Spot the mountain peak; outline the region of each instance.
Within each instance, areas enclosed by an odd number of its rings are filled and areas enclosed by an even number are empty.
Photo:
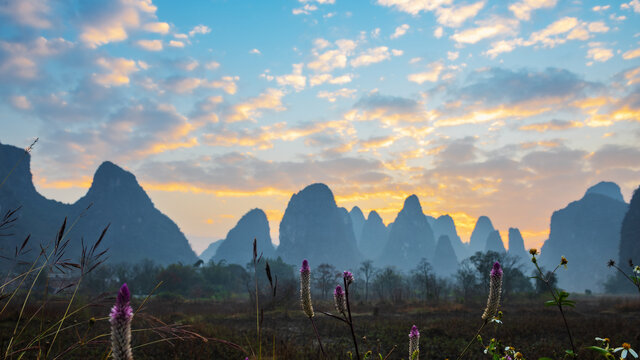
[[[615,182],[602,181],[597,184],[591,187],[586,191],[585,196],[592,194],[597,194],[604,195],[619,201],[624,202],[624,199],[621,193],[621,189]]]
[[[110,161],[105,161],[99,166],[94,175],[92,185],[89,192],[100,190],[100,192],[109,191],[107,192],[115,191],[119,191],[123,189],[138,189],[142,190],[135,177],[131,172],[127,171]]]
[[[417,212],[421,214],[423,213],[422,208],[418,197],[414,194],[405,199],[405,200],[402,211],[405,212],[410,212],[412,213]]]

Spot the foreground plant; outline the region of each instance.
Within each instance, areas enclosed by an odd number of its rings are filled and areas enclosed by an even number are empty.
[[[310,282],[310,267],[307,259],[304,259],[300,271],[300,288],[301,306],[303,311],[307,316],[312,324],[315,334],[324,357],[326,358],[326,354],[323,348],[322,344],[314,319],[315,314],[313,309],[311,297]]]
[[[413,325],[410,331],[409,336],[409,358],[412,360],[419,360],[419,342],[420,334],[418,328],[414,325]]]
[[[639,354],[633,349],[629,343],[623,343],[620,347],[612,348],[610,345],[610,338],[604,338],[596,337],[595,340],[599,342],[599,346],[593,346],[587,347],[587,349],[596,351],[606,358],[609,359],[616,359],[616,353],[620,352],[620,359],[626,359],[629,354],[637,359]]]
[[[131,360],[133,359],[131,347],[131,323],[133,316],[133,310],[130,304],[130,292],[126,283],[121,286],[121,287],[118,293],[115,305],[112,308],[110,314],[109,321],[111,325],[111,348],[113,359],[118,360]]]
[[[496,261],[493,266],[490,272],[490,286],[487,304],[482,316],[483,322],[476,334],[467,345],[457,359],[461,359],[467,351],[476,338],[477,339],[485,326],[493,319],[497,312],[499,306],[502,286],[502,281],[503,271],[499,262]]]
[[[575,302],[568,299],[569,293],[552,287],[550,279],[560,266],[567,268],[568,261],[565,256],[561,256],[560,262],[553,271],[549,273],[546,277],[537,262],[536,256],[538,253],[536,249],[530,249],[530,253],[532,257],[531,261],[535,266],[538,273],[534,278],[541,280],[546,286],[554,299],[544,302],[545,306],[557,306],[563,319],[570,343],[571,347],[571,350],[565,350],[566,353],[571,356],[577,359],[577,353],[569,326],[565,315],[563,306],[575,307]]]
[[[631,259],[629,261],[629,265],[632,270],[630,274],[628,274],[618,266],[614,260],[609,260],[607,265],[616,269],[629,281],[637,288],[640,293],[640,266],[634,265]]]

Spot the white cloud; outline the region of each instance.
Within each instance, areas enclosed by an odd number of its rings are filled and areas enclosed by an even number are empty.
[[[390,37],[391,39],[395,39],[400,37],[406,34],[410,27],[408,24],[404,24],[397,27],[394,32]]]
[[[443,27],[440,26],[435,29],[433,34],[435,38],[441,38],[443,35]]]
[[[608,10],[610,7],[610,5],[606,5],[602,6],[598,5],[599,6],[594,6],[592,9],[593,11],[598,12]]]
[[[353,98],[357,91],[358,90],[354,89],[343,88],[332,92],[326,91],[322,91],[318,92],[317,97],[320,98],[324,98],[328,100],[330,102],[335,102],[339,97],[346,98]]]
[[[379,46],[381,47],[371,48],[362,53],[355,58],[350,61],[350,65],[354,67],[366,66],[386,60],[391,57],[388,47],[384,46]]]
[[[27,98],[23,95],[19,96],[12,96],[10,99],[11,104],[17,109],[24,110],[28,110],[31,108],[31,104]]]
[[[447,52],[447,58],[452,61],[456,60],[459,56],[459,52],[449,52],[451,51]]]
[[[494,18],[477,22],[477,27],[464,30],[456,33],[450,37],[459,44],[474,44],[482,40],[499,36],[511,35],[515,34],[518,24],[517,20],[496,17]]]
[[[536,9],[547,8],[551,8],[555,7],[557,0],[524,0],[517,3],[515,3],[509,6],[509,10],[510,10],[514,13],[515,17],[521,20],[530,20],[531,13]]]
[[[308,15],[312,12],[317,10],[319,8],[315,5],[311,4],[305,4],[303,7],[299,8],[295,8],[291,11],[294,15],[298,15],[303,14]]]
[[[171,40],[170,40],[168,44],[171,47],[179,48],[183,48],[185,47],[185,43],[181,41]]]
[[[626,10],[633,9],[634,12],[639,13],[640,13],[640,0],[633,0],[628,3],[624,3],[620,5],[620,8]]]
[[[307,67],[315,71],[326,73],[338,68],[346,68],[348,57],[356,47],[356,42],[346,39],[341,39],[334,42],[338,49],[327,50],[320,54],[317,49],[313,49],[314,59],[306,65]]]
[[[423,11],[432,11],[444,5],[448,5],[452,3],[452,0],[378,0],[377,3],[382,6],[393,7],[397,10],[402,11],[408,13],[412,15],[416,15]]]
[[[260,49],[259,51],[257,48],[255,48],[251,50],[250,49],[249,54],[260,55],[261,55]]]
[[[588,28],[589,32],[596,33],[604,33],[609,31],[609,27],[603,22],[601,21],[597,21],[599,22],[593,22],[589,23]]]
[[[6,0],[1,2],[0,3],[0,14],[9,15],[10,19],[22,25],[40,29],[46,29],[51,28],[52,24],[48,18],[50,14],[50,8],[47,0]]]
[[[352,75],[345,75],[334,77],[330,74],[324,73],[326,74],[320,74],[314,75],[310,77],[309,82],[311,87],[323,84],[323,83],[336,84],[340,85],[348,83],[352,81]]]
[[[589,46],[592,47],[588,50],[587,57],[589,59],[600,62],[605,62],[614,56],[612,50],[607,48],[603,47],[601,43],[590,43]]]
[[[148,51],[159,51],[163,49],[163,45],[161,40],[139,40],[136,42],[138,46]]]
[[[623,55],[623,59],[628,60],[634,59],[635,58],[640,57],[640,48],[635,49],[631,50],[625,52]]]
[[[469,19],[474,18],[483,7],[484,7],[485,3],[484,1],[480,1],[472,4],[454,7],[450,7],[446,8],[442,7],[436,9],[437,19],[438,23],[442,25],[455,28],[460,27],[463,23]]]
[[[416,83],[421,84],[425,82],[434,82],[438,81],[439,76],[444,69],[444,65],[440,62],[436,62],[429,64],[430,69],[429,71],[411,74],[408,76],[408,80]]]
[[[144,30],[155,33],[163,34],[163,35],[168,33],[170,29],[170,27],[168,23],[164,22],[152,22],[144,25]]]
[[[297,91],[302,91],[306,86],[306,76],[302,76],[302,71],[304,66],[303,62],[298,64],[293,64],[293,70],[291,74],[284,75],[280,76],[276,76],[275,79],[278,84],[282,86],[289,86],[293,87]]]
[[[38,37],[29,42],[9,42],[0,40],[0,53],[4,53],[0,58],[0,73],[10,77],[17,77],[25,79],[34,79],[38,74],[38,62],[46,58],[60,54],[73,47],[72,43],[61,38],[49,39],[42,37]]]
[[[213,80],[211,81],[204,78],[188,77],[174,77],[166,80],[164,83],[165,88],[176,93],[190,93],[199,88],[216,88],[221,89],[227,93],[232,95],[236,93],[237,89],[236,81],[238,81],[240,77],[225,76],[218,80]]]
[[[229,122],[235,122],[249,120],[254,121],[263,114],[261,110],[267,110],[282,111],[286,110],[281,101],[285,94],[282,90],[274,89],[270,88],[258,96],[247,100],[233,106],[230,114],[225,118]]]
[[[220,64],[219,63],[215,61],[212,61],[205,64],[205,68],[209,70],[214,70],[218,68],[219,68]]]
[[[403,50],[396,49],[392,49],[391,52],[393,56],[401,56],[405,53],[404,52]]]
[[[97,59],[96,64],[107,71],[104,73],[94,73],[92,76],[94,82],[105,87],[118,86],[126,85],[130,83],[129,75],[139,70],[139,69],[134,60],[123,58],[108,58],[102,57]]]
[[[91,48],[96,48],[107,43],[123,41],[128,38],[128,31],[140,28],[148,21],[154,21],[157,8],[152,4],[150,0],[120,0],[118,1],[99,3],[103,7],[98,7],[94,14],[83,14],[83,23],[80,27],[80,33],[79,37],[81,41]]]
[[[211,32],[211,30],[208,26],[202,25],[197,25],[188,33],[191,38],[197,34],[203,34],[201,35],[207,34]]]

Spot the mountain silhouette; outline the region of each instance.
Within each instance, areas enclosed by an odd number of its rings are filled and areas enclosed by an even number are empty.
[[[498,230],[493,230],[495,231],[490,232],[487,239],[484,251],[485,252],[491,251],[504,254],[506,253],[505,247],[500,234]]]
[[[353,227],[353,229],[356,240],[357,245],[360,246],[361,238],[363,225],[364,227],[365,220],[364,216],[361,210],[358,206],[354,206],[349,213]]]
[[[471,235],[469,245],[469,249],[472,254],[479,251],[481,252],[485,250],[487,239],[490,233],[495,230],[492,224],[490,219],[486,216],[480,216],[477,221]]]
[[[454,222],[450,215],[446,214],[438,217],[433,223],[432,228],[434,233],[434,237],[439,239],[441,236],[446,235],[448,238],[456,254],[457,259],[464,259],[469,256],[467,246],[463,243],[458,235]]]
[[[361,239],[359,246],[360,251],[365,259],[373,260],[379,258],[388,241],[388,231],[384,224],[382,219],[375,210],[369,213],[367,219],[363,225]]]
[[[15,232],[14,240],[19,240],[30,233],[36,243],[45,243],[54,236],[66,215],[70,223],[78,219],[75,226],[69,230],[69,244],[68,253],[70,257],[79,255],[82,239],[87,244],[97,240],[104,228],[110,224],[101,246],[109,249],[108,262],[137,262],[144,259],[150,259],[161,264],[178,262],[193,263],[197,258],[184,235],[175,223],[157,209],[137,181],[133,174],[108,161],[100,165],[94,175],[91,187],[85,195],[72,205],[64,204],[46,199],[35,191],[29,166],[31,158],[28,154],[0,191],[0,202],[9,207],[19,205],[23,206],[20,212],[19,227],[14,228]],[[8,145],[0,145],[0,177],[4,178],[5,170],[24,155],[24,151]]]
[[[530,257],[525,247],[523,238],[518,228],[509,228],[508,234],[508,238],[509,244],[508,254],[516,258],[520,261],[520,264],[530,264]]]
[[[213,242],[209,244],[209,245],[198,257],[204,261],[205,263],[209,261],[215,254],[218,248],[224,240],[225,239],[221,239]]]
[[[603,195],[598,189],[602,186],[598,184],[587,191],[582,199],[572,202],[563,209],[555,211],[551,218],[550,233],[541,250],[539,264],[549,270],[554,269],[560,262],[561,255],[568,259],[568,268],[559,270],[558,277],[558,285],[565,290],[583,292],[587,289],[598,291],[609,274],[606,267],[607,260],[618,257],[622,221],[629,207],[626,203],[608,195]]]
[[[416,266],[422,258],[431,259],[435,248],[435,242],[433,232],[422,210],[418,197],[415,195],[411,195],[405,200],[403,208],[398,214],[389,233],[389,239],[380,258],[380,265],[392,265],[404,270],[408,270]]]
[[[431,262],[435,273],[440,276],[446,277],[454,275],[458,269],[458,259],[449,239],[448,235],[441,235],[438,239],[433,258]]]
[[[291,197],[280,224],[280,243],[276,252],[286,263],[299,264],[303,259],[307,258],[313,267],[326,263],[345,268],[354,266],[360,262],[361,256],[357,248],[354,232],[349,215],[345,216],[346,210],[337,207],[333,194],[325,184],[317,183],[308,186]]]
[[[275,249],[271,241],[269,224],[266,215],[263,210],[256,208],[246,213],[228,233],[224,240],[220,245],[212,259],[217,262],[224,260],[228,263],[238,264],[244,266],[252,260],[253,252],[253,242],[256,238],[257,250],[258,255],[262,254],[264,258],[274,258]]]
[[[627,212],[624,217],[621,228],[621,236],[619,254],[619,265],[623,268],[627,266],[629,260],[632,260],[635,265],[640,265],[640,186],[634,192]]]

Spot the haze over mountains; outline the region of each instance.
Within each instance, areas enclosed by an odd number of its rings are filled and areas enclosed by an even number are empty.
[[[286,262],[297,265],[306,257],[313,267],[327,262],[341,268],[356,268],[362,260],[372,259],[376,267],[391,266],[409,272],[423,258],[429,261],[439,276],[453,276],[459,263],[477,251],[495,251],[519,258],[521,264],[528,264],[529,258],[521,232],[516,228],[508,228],[508,252],[500,235],[488,216],[479,216],[468,243],[462,241],[451,216],[443,215],[436,218],[426,215],[417,195],[408,196],[393,222],[386,226],[376,211],[370,211],[366,218],[358,206],[349,210],[337,206],[333,193],[327,185],[318,183],[308,186],[292,195],[280,224],[278,248],[272,243],[267,215],[260,209],[250,209],[228,233],[225,238],[213,243],[199,257],[204,260],[223,261],[244,265],[250,261],[254,237],[264,257],[280,257]],[[195,262],[197,258],[177,225],[156,209],[133,175],[110,162],[104,162],[96,171],[92,185],[86,195],[73,204],[65,204],[44,198],[34,188],[29,167],[30,159],[28,154],[0,189],[0,202],[2,212],[22,205],[19,218],[2,247],[5,254],[29,234],[38,242],[52,239],[65,216],[74,219],[92,204],[70,234],[72,251],[78,253],[81,236],[88,242],[94,241],[107,224],[111,224],[103,245],[109,248],[109,262],[135,262],[147,258],[161,264]],[[564,254],[569,260],[569,268],[559,275],[560,286],[570,291],[599,290],[607,275],[606,261],[611,258],[626,262],[628,256],[640,263],[640,196],[636,190],[630,206],[625,202],[616,183],[602,182],[588,189],[583,198],[554,213],[551,217],[549,238],[541,249],[540,265],[552,270]],[[0,179],[4,178],[24,154],[24,150],[6,145],[0,145]]]

